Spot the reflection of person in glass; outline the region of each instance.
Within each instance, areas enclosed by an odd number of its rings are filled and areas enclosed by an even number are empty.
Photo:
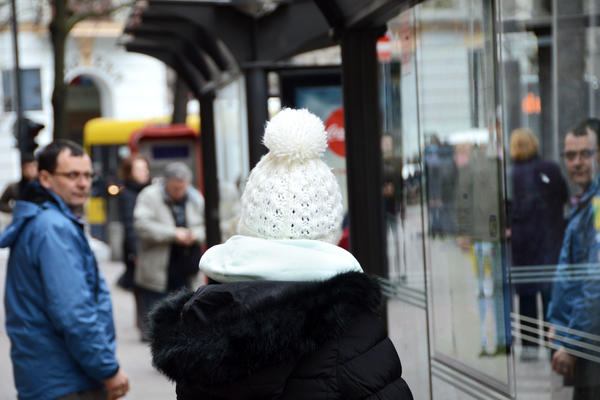
[[[567,133],[564,145],[564,160],[569,179],[582,190],[575,198],[570,212],[554,280],[548,314],[552,327],[550,335],[557,350],[552,356],[552,369],[565,378],[565,384],[574,386],[573,399],[578,400],[600,398],[600,388],[598,380],[600,373],[600,365],[597,351],[591,351],[589,346],[593,340],[600,332],[598,328],[598,300],[600,296],[597,280],[588,279],[589,270],[597,267],[598,259],[600,224],[600,175],[598,175],[598,132],[600,128],[600,120],[591,119],[585,121]]]
[[[506,354],[506,338],[503,320],[502,266],[501,251],[500,243],[477,240],[473,242],[473,248],[478,286],[477,291],[477,301],[480,318],[480,331],[481,348],[479,356],[493,356]],[[488,338],[486,334],[486,316],[488,311],[493,318],[494,322],[494,327],[492,339],[492,343],[488,343]],[[495,347],[493,351],[488,350],[490,344]]]
[[[436,135],[432,135],[429,143],[425,148],[424,163],[426,178],[426,185],[428,205],[430,235],[447,234],[454,232],[453,222],[451,216],[451,211],[454,207],[453,202],[455,193],[456,171],[456,166],[454,160],[454,152],[452,146],[442,143]]]
[[[558,259],[564,228],[563,210],[568,198],[568,188],[557,163],[540,159],[538,155],[538,140],[529,129],[517,129],[512,132],[510,140],[510,153],[513,163],[509,173],[512,192],[512,200],[510,204],[509,220],[511,236],[512,263],[516,269],[526,270],[528,266],[555,265]],[[543,312],[546,312],[550,294],[549,283],[517,283],[515,290],[519,297],[519,307],[520,315],[537,321],[536,297],[539,291],[542,299]],[[525,340],[521,359],[526,360],[537,359],[538,349],[538,333],[527,329],[521,329],[521,335]],[[532,324],[524,318],[519,323],[538,330],[537,323]]]
[[[393,146],[393,137],[389,135],[384,135],[381,140],[383,164],[383,181],[382,194],[384,202],[384,206],[386,225],[386,232],[391,231],[392,237],[392,241],[388,244],[388,248],[392,248],[394,255],[393,262],[390,262],[390,270],[393,279],[396,278],[402,280],[406,279],[405,263],[401,262],[400,252],[404,255],[404,249],[400,249],[400,242],[397,212],[399,208],[403,218],[401,195],[402,191],[402,177],[401,173],[402,167],[402,159],[394,155]]]
[[[494,149],[486,146],[468,143],[460,143],[455,146],[454,157],[457,168],[457,176],[455,188],[455,205],[456,231],[460,235],[457,239],[457,245],[471,254],[477,285],[477,304],[480,322],[480,357],[488,356],[505,355],[507,350],[505,318],[502,253],[502,247],[498,233],[498,200],[497,185],[490,185],[490,180],[497,176],[498,168],[498,158]]]

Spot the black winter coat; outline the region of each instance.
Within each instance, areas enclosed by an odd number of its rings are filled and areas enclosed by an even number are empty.
[[[134,227],[134,223],[133,212],[135,207],[137,196],[142,189],[147,186],[133,181],[128,181],[120,192],[118,198],[119,217],[124,227],[124,240],[123,244],[124,260],[126,261],[133,262],[137,254],[137,236]]]
[[[362,273],[350,272],[319,282],[292,282],[252,281],[203,286],[194,293],[180,292],[160,304],[151,315],[153,337],[151,344],[154,365],[176,383],[178,400],[205,400],[296,399],[300,400],[339,399],[387,399],[394,400],[413,399],[406,382],[401,378],[401,363],[377,313],[381,300],[378,284]]]
[[[522,266],[551,265],[557,264],[563,240],[563,234],[566,227],[566,222],[563,216],[564,207],[568,200],[568,189],[559,167],[556,163],[535,158],[531,160],[513,164],[509,172],[511,180],[513,198],[509,210],[509,221],[512,233],[511,238],[512,264],[517,268]],[[536,282],[516,285],[517,294],[531,294],[550,285]]]

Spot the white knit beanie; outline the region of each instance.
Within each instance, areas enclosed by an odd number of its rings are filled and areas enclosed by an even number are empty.
[[[315,115],[304,109],[299,110],[287,108],[282,110],[267,123],[263,141],[269,152],[259,161],[250,174],[242,196],[241,213],[238,229],[239,234],[270,239],[314,239],[336,244],[340,234],[343,210],[341,193],[336,179],[330,169],[321,159],[327,147],[327,135],[322,121]]]

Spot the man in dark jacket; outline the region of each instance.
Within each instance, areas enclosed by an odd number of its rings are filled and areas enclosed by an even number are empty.
[[[92,175],[90,158],[79,145],[68,141],[55,141],[38,153],[39,182],[28,186],[21,200],[17,201],[11,223],[0,237],[0,247],[11,247],[7,270],[5,300],[6,316],[6,329],[11,341],[11,356],[16,387],[21,399],[112,399],[123,397],[129,388],[128,378],[120,369],[115,354],[115,333],[109,292],[83,230],[79,214],[90,193]]]

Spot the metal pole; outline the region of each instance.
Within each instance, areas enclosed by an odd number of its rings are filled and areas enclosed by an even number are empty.
[[[199,97],[200,105],[201,127],[201,133],[200,138],[202,145],[203,184],[204,190],[205,208],[206,243],[208,248],[221,243],[221,235],[219,221],[219,190],[217,170],[216,151],[216,144],[214,124],[214,110],[213,106],[215,93],[212,91]]]
[[[552,62],[551,66],[552,70],[552,152],[552,159],[559,160],[559,145],[560,147],[559,139],[561,132],[559,130],[559,82],[558,69],[559,65],[558,54],[558,4],[558,0],[552,0],[552,28],[552,48],[551,58]]]
[[[18,30],[16,10],[16,0],[11,0],[11,11],[13,43],[14,65],[14,88],[15,92],[13,93],[14,105],[17,119],[16,120],[18,134],[17,139],[20,147],[22,139],[21,137],[23,130],[23,112],[21,98],[21,81],[19,61],[18,34]]]
[[[267,151],[266,147],[262,144],[262,138],[265,124],[268,119],[268,110],[267,106],[268,96],[268,89],[266,72],[263,68],[257,67],[251,67],[245,71],[247,106],[249,159],[250,164],[249,167],[251,170]]]
[[[384,221],[383,199],[381,193],[382,182],[381,129],[379,117],[379,102],[378,68],[376,52],[376,41],[385,31],[384,27],[377,29],[349,29],[344,32],[341,40],[343,93],[346,142],[346,161],[348,181],[348,200],[350,219],[350,242],[352,252],[366,273],[388,278],[386,250],[387,248]]]

